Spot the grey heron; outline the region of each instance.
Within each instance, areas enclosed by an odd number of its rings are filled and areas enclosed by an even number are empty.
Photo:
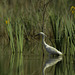
[[[42,35],[42,41],[44,46],[46,50],[49,54],[57,54],[62,55],[62,53],[55,48],[47,44],[46,44],[45,40],[45,36],[47,36],[42,32],[38,33],[41,35]]]

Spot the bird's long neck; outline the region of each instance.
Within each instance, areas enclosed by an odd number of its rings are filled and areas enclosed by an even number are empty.
[[[45,40],[45,36],[43,34],[42,37],[42,42],[45,46],[46,43]]]

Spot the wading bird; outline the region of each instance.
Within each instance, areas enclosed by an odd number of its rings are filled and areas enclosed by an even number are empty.
[[[46,45],[45,39],[45,35],[46,36],[43,32],[38,33],[41,35],[42,35],[42,41],[44,46],[46,50],[49,54],[55,54],[62,55],[62,53],[55,48],[51,46],[50,47],[47,43]]]

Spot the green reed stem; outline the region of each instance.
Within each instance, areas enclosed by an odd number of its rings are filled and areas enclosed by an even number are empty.
[[[15,49],[14,42],[13,33],[12,26],[10,22],[8,22],[7,27],[8,34],[10,39],[10,45],[13,53],[14,51],[15,53]]]

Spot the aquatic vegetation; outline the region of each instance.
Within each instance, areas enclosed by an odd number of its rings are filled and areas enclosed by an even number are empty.
[[[65,2],[63,1],[45,1],[45,2],[41,0],[39,1],[36,0],[32,2],[28,1],[18,1],[18,2],[17,4],[17,0],[14,0],[16,1],[12,3],[10,0],[10,4],[7,0],[7,2],[4,2],[5,7],[5,10],[3,11],[0,9],[0,12],[1,14],[4,13],[3,17],[2,15],[2,21],[6,22],[3,25],[3,23],[1,24],[6,30],[5,34],[7,34],[9,38],[10,45],[12,49],[12,52],[23,52],[25,42],[23,42],[27,40],[32,41],[30,40],[34,39],[34,35],[41,31],[43,31],[48,35],[49,41],[50,44],[55,47],[59,50],[65,54],[65,53],[70,54],[74,54],[75,52],[74,53],[75,47],[74,48],[75,43],[74,40],[75,34],[74,36],[75,28],[75,24],[74,19],[75,19],[74,15],[75,11],[75,6],[72,6],[71,8],[70,2],[66,1]],[[2,3],[0,8],[1,8],[3,9],[4,6],[2,6],[1,7]],[[36,51],[35,51],[36,53],[38,52]],[[39,54],[41,52],[40,50]],[[61,5],[62,3],[62,7]],[[57,9],[56,7],[57,5]]]
[[[74,54],[74,48],[75,50],[74,43],[74,28],[72,27],[75,27],[74,23],[72,19],[72,17],[71,19],[69,15],[67,15],[63,16],[61,19],[61,16],[60,18],[58,14],[57,18],[55,15],[53,18],[51,14],[50,17],[51,29],[53,32],[53,33],[55,41],[55,46],[56,44],[57,49],[62,50],[63,53],[66,54]]]
[[[17,48],[18,52],[22,52],[23,48],[24,35],[24,25],[21,25],[20,22],[21,21],[17,22],[16,23],[15,32],[17,33],[15,33],[17,41],[16,39],[17,44],[16,42],[17,45]]]
[[[6,19],[6,24],[8,24],[8,21]]]
[[[12,52],[16,51],[15,50],[14,40],[13,35],[13,30],[11,22],[11,19],[9,22],[9,17],[6,21],[6,25],[8,34],[10,41],[10,45],[12,49]]]
[[[19,20],[20,21],[16,22],[15,29],[14,29],[13,25],[9,19],[9,17],[6,21],[6,25],[8,33],[8,34],[10,41],[10,45],[13,53],[14,52],[16,51],[17,52],[22,52],[23,48],[23,44],[24,32],[24,25],[20,24],[21,21]],[[15,40],[16,37],[17,40]]]
[[[70,9],[73,15],[75,12],[75,6],[71,6],[71,9]]]

